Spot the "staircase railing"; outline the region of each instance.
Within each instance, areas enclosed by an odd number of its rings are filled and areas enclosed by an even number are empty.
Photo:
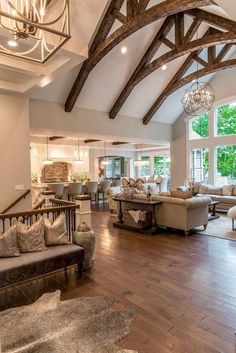
[[[31,191],[32,190],[28,189],[14,201],[6,208],[1,212],[3,214],[7,212],[13,207],[17,204],[28,195]]]

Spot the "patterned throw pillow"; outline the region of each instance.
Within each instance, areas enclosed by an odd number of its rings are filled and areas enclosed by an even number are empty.
[[[224,185],[222,188],[222,195],[225,196],[231,196],[233,193],[234,186],[233,184],[231,185]]]
[[[180,191],[176,190],[178,191],[170,191],[170,196],[175,198],[186,199],[192,198],[192,191]]]
[[[71,243],[69,239],[69,234],[68,236],[67,230],[65,214],[61,213],[59,216],[54,222],[54,223],[49,219],[45,218],[44,220],[45,230],[45,241],[47,246],[58,245],[66,245]]]
[[[209,185],[207,189],[207,193],[213,195],[222,195],[222,187],[218,187]]]
[[[232,196],[236,196],[236,185],[234,185],[234,190],[233,188]]]
[[[16,257],[20,256],[20,254],[17,241],[17,227],[18,226],[14,225],[5,232],[4,234],[0,235],[0,258],[12,257]]]
[[[43,219],[40,219],[40,220],[36,222],[30,227],[27,225],[20,222],[17,225],[17,236],[19,249],[21,253],[35,252],[47,250],[46,245],[45,247],[44,232],[44,223]]]
[[[202,194],[206,194],[208,191],[208,185],[204,184],[200,184],[199,189],[199,193]]]

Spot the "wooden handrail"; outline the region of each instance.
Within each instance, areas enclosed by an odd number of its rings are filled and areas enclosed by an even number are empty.
[[[0,220],[6,219],[9,218],[14,218],[19,217],[17,218],[31,216],[36,215],[48,214],[52,212],[57,212],[58,210],[62,211],[69,210],[73,210],[81,208],[79,207],[81,206],[77,205],[73,204],[75,205],[63,206],[60,207],[60,208],[56,206],[57,207],[44,208],[36,210],[25,211],[23,212],[10,213],[0,214]]]
[[[13,202],[5,209],[0,213],[3,214],[10,210],[13,207],[24,198],[31,192],[31,189],[27,189],[26,191]]]
[[[33,210],[41,209],[42,207],[45,203],[45,199],[43,199],[37,203],[32,209]]]

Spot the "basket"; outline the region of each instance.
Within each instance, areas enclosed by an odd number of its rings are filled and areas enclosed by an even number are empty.
[[[145,221],[138,221],[138,223],[135,222],[128,212],[130,210],[124,210],[123,213],[123,220],[124,224],[130,226],[134,228],[140,229],[144,229],[149,228],[152,226],[152,213],[151,211],[143,210],[141,211],[146,213]]]

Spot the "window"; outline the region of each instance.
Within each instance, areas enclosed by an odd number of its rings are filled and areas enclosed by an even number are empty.
[[[141,175],[139,176],[149,176],[150,174],[150,158],[147,156],[143,156],[142,155],[141,160],[146,162],[145,164],[141,166]]]
[[[157,176],[169,176],[170,174],[170,158],[167,154],[166,156],[155,156],[154,159],[154,175]]]
[[[205,138],[209,136],[209,126],[208,113],[206,113],[201,116],[191,119],[190,124],[190,140],[199,139]]]
[[[232,103],[232,104],[223,105],[217,109],[217,121],[216,132],[218,136],[231,135],[236,134],[236,103]]]
[[[217,169],[216,180],[217,184],[227,184],[234,183],[236,180],[236,145],[228,145],[226,146],[218,146],[216,150],[217,162]]]
[[[208,149],[204,148],[197,148],[191,150],[191,174],[194,181],[207,181],[208,177],[209,162]]]

